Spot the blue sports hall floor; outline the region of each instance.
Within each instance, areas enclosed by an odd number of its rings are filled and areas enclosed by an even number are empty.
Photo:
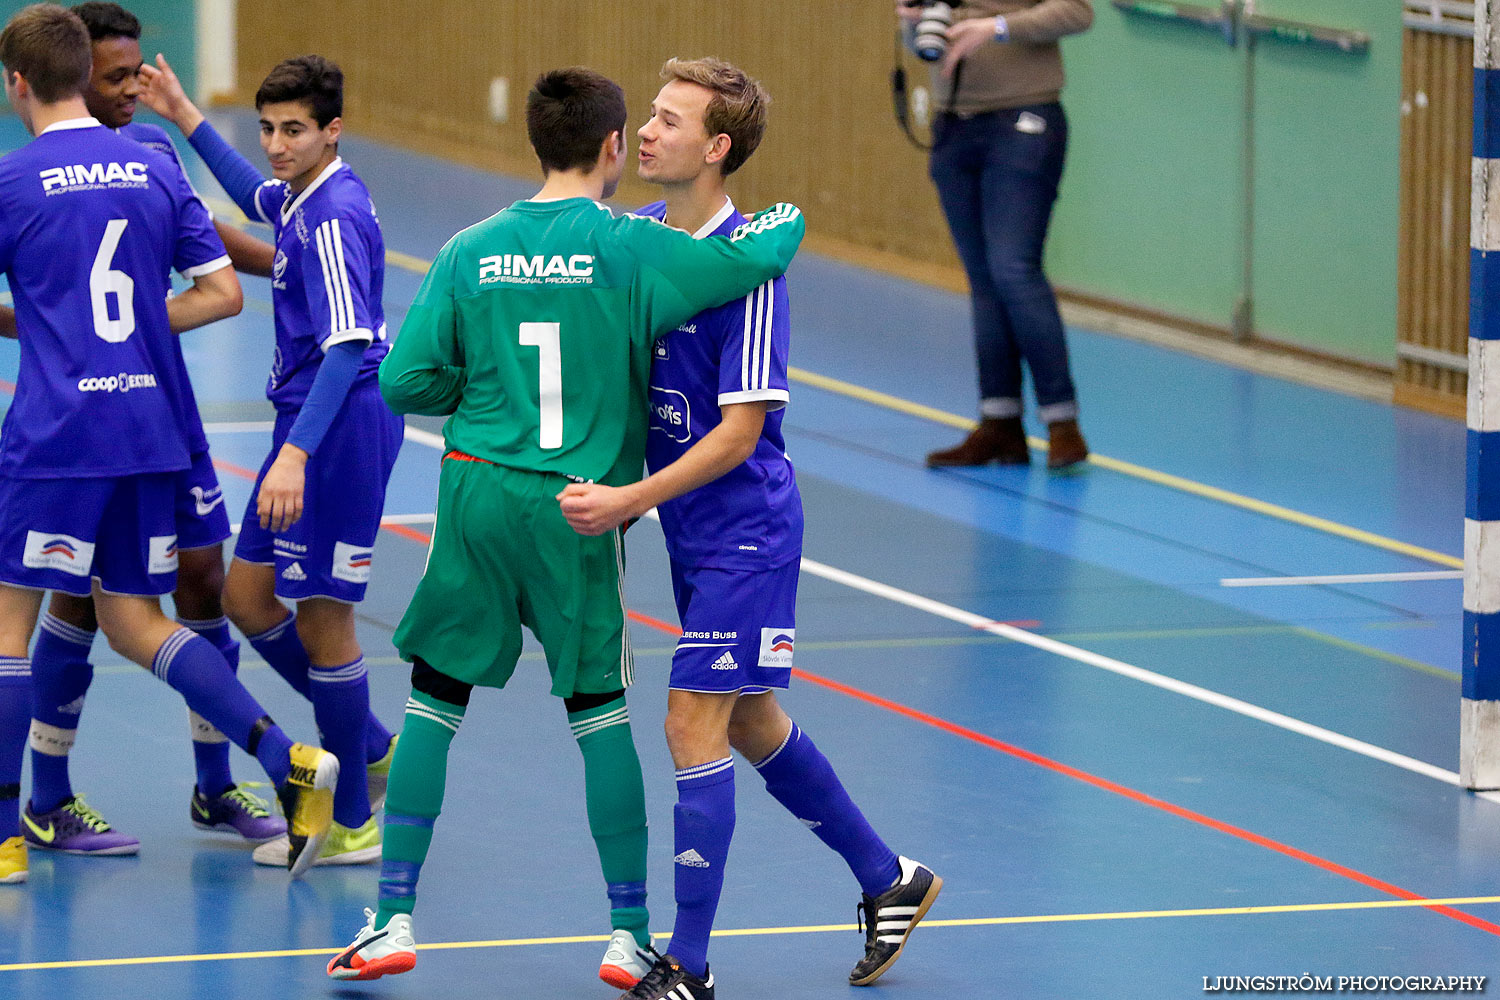
[[[1080,475],[1052,476],[1041,466],[928,472],[920,457],[955,440],[975,401],[964,298],[804,253],[791,270],[795,380],[785,428],[807,510],[796,680],[785,701],[889,843],[943,874],[947,888],[877,994],[893,998],[1163,998],[1201,995],[1222,976],[1481,976],[1500,965],[1500,800],[1456,786],[1462,584],[1455,580],[1227,587],[1223,580],[1453,571],[1462,548],[1464,430],[1459,424],[1076,328],[1070,333],[1085,430],[1098,456]],[[181,700],[98,642],[96,678],[73,757],[75,784],[118,827],[142,838],[139,857],[87,859],[33,852],[28,884],[0,887],[0,997],[611,997],[595,977],[607,906],[584,816],[580,758],[535,652],[506,692],[480,692],[453,747],[448,798],[420,890],[417,970],[370,984],[332,984],[325,959],[354,934],[375,894],[376,868],[316,869],[301,883],[251,864],[248,848],[189,826],[191,761]],[[740,766],[737,826],[711,959],[722,998],[836,998],[863,943],[854,926],[858,888],[840,861],[765,794],[753,769]],[[428,261],[448,236],[536,187],[350,137],[342,152],[374,192],[390,250],[385,308],[394,331]],[[654,931],[671,930],[672,770],[661,733],[674,616],[659,528],[645,521],[629,535],[627,592],[640,677],[629,699],[647,779]],[[183,338],[232,511],[242,509],[269,438],[263,383],[271,348],[269,283],[248,277],[242,316]],[[391,487],[370,596],[358,611],[375,712],[396,726],[409,685],[388,641],[422,567],[439,463],[438,422],[413,418]],[[293,736],[314,733],[311,710],[246,648],[241,677]],[[228,112],[218,119],[258,164],[252,115]],[[0,342],[0,379],[15,380],[17,350]],[[0,147],[22,142],[19,123],[3,119]],[[256,777],[252,761],[236,753],[236,775]],[[192,160],[200,191],[220,192]]]

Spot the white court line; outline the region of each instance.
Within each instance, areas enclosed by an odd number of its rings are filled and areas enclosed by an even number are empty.
[[[800,566],[804,572],[929,614],[1217,707],[1456,787],[1461,787],[1458,773],[1235,698],[1012,626],[803,557]],[[405,438],[439,449],[444,447],[442,436],[407,426]],[[1500,792],[1476,792],[1476,797],[1500,804]],[[645,516],[660,520],[654,508]]]
[[[387,525],[397,525],[430,524],[435,523],[435,514],[406,514],[402,515],[387,515],[382,517],[380,522],[382,526]],[[240,524],[233,523],[230,529],[232,534],[240,534]]]
[[[203,425],[206,433],[245,433],[268,432],[274,430],[275,423],[271,421],[253,421],[251,422],[208,422]]]
[[[1404,582],[1416,582],[1446,580],[1462,580],[1463,570],[1440,571],[1394,572],[1390,573],[1271,577],[1241,578],[1226,578],[1219,581],[1222,587],[1259,587]]]

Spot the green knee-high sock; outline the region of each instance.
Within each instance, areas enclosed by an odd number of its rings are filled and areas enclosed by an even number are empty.
[[[611,928],[629,930],[642,948],[650,944],[646,903],[647,829],[642,772],[630,730],[628,710],[623,696],[604,705],[568,714],[568,720],[584,758],[588,820],[597,848],[611,906]]]
[[[466,709],[413,690],[406,707],[404,724],[391,767],[389,778],[376,929],[383,928],[394,914],[413,913],[417,882],[431,843],[434,822],[441,810],[446,781],[448,750]]]

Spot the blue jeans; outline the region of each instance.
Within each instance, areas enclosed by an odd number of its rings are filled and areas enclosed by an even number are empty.
[[[929,169],[970,284],[982,415],[1007,418],[1021,414],[1022,359],[1030,370],[1041,419],[1046,423],[1076,418],[1077,410],[1064,332],[1056,297],[1041,267],[1046,234],[1063,169],[1068,129],[1061,104],[1051,103],[963,117],[943,113],[937,121]]]

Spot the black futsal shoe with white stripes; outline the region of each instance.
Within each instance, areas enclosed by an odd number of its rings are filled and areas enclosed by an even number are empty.
[[[660,955],[651,950],[656,959],[652,967],[631,990],[620,995],[619,1000],[714,1000],[714,981],[710,970],[705,967],[705,977],[701,979],[689,973],[670,955]]]
[[[858,908],[866,938],[865,955],[850,973],[849,982],[855,986],[869,986],[881,977],[898,959],[911,932],[926,914],[942,888],[943,880],[926,866],[905,857],[899,857],[901,874],[891,888],[877,897],[865,895]]]

